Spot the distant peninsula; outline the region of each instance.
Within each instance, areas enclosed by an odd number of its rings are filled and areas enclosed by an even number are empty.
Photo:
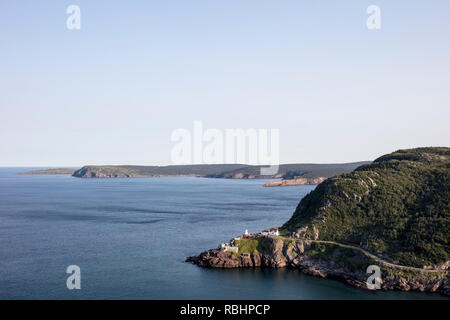
[[[61,175],[59,174],[71,175],[78,169],[76,168],[51,168],[47,169],[43,169],[28,171],[23,172],[19,172],[19,174],[26,175]]]
[[[213,178],[242,179],[261,179],[266,178],[289,179],[293,178],[320,179],[330,177],[335,175],[349,172],[364,164],[371,163],[367,161],[363,162],[359,162],[336,164],[284,164],[280,165],[277,174],[267,176],[260,173],[262,166],[239,164],[225,164],[181,165],[157,166],[134,166],[128,165],[120,166],[114,165],[86,166],[73,172],[73,177],[86,178],[121,178],[144,177],[186,176]]]

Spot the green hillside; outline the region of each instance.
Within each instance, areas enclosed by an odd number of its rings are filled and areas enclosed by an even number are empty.
[[[373,163],[361,166],[352,172],[327,179],[300,201],[292,217],[282,228],[284,232],[304,232],[307,237],[312,237],[314,227],[319,230],[319,240],[331,240],[361,246],[371,251],[388,257],[405,265],[419,266],[439,264],[449,260],[450,210],[450,148],[442,147],[400,150],[376,159]]]

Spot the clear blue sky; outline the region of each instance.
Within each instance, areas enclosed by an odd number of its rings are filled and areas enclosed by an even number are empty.
[[[17,0],[0,2],[0,166],[79,166],[85,164],[170,164],[171,132],[178,128],[192,128],[193,120],[202,120],[205,128],[280,128],[281,162],[340,162],[368,160],[397,149],[421,146],[450,146],[450,4],[449,0],[435,1],[371,0],[339,1],[187,0],[173,1],[24,1]],[[366,25],[366,9],[371,3],[381,7],[381,30],[367,30]],[[81,7],[81,30],[68,30],[66,9],[71,3]]]

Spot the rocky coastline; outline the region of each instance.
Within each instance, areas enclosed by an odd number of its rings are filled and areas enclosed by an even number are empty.
[[[304,185],[314,185],[322,183],[327,178],[325,177],[318,177],[316,178],[303,178],[287,179],[272,181],[268,182],[263,185],[266,187],[289,186]]]
[[[258,242],[258,249],[251,253],[241,254],[226,252],[216,249],[207,250],[198,256],[188,257],[186,261],[193,263],[200,267],[211,268],[288,268],[297,269],[306,274],[323,278],[337,279],[355,287],[368,290],[367,281],[369,274],[365,273],[368,266],[376,263],[360,252],[350,252],[341,248],[329,248],[325,251],[308,240],[287,241],[277,237],[265,236],[260,236],[253,240]],[[423,272],[407,272],[384,266],[380,266],[382,273],[381,290],[394,290],[409,291],[432,292],[450,296],[450,283],[446,272],[431,273]]]
[[[263,175],[260,170],[265,166],[257,165],[235,164],[209,164],[187,165],[149,166],[137,165],[86,165],[72,173],[74,177],[85,178],[119,178],[142,177],[179,176],[193,176],[209,178],[242,179],[290,179],[303,178],[312,179],[324,177],[330,177],[337,174],[347,173],[368,162],[363,162],[334,164],[304,164],[300,163],[288,164],[280,164],[277,172],[271,175]]]

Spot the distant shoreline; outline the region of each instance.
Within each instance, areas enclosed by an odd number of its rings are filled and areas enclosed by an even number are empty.
[[[20,172],[17,174],[28,175],[65,175],[69,174],[75,177],[82,178],[137,178],[170,177],[193,177],[214,178],[237,179],[280,179],[276,181],[271,181],[263,185],[268,187],[279,186],[304,185],[312,185],[319,184],[327,178],[339,174],[351,172],[358,167],[370,163],[368,160],[364,162],[357,162],[337,164],[286,164],[280,165],[276,174],[270,175],[261,175],[261,170],[264,166],[237,164],[183,165],[155,166],[140,166],[114,165],[84,166],[81,168],[54,168],[42,169]]]
[[[47,169],[42,169],[27,171],[22,172],[18,172],[18,174],[23,175],[59,175],[64,174],[64,175],[68,174],[72,175],[77,169],[78,168],[51,168]]]
[[[271,181],[264,184],[265,187],[269,187],[288,186],[309,185],[315,185],[319,184],[325,180],[326,180],[326,177],[319,177],[315,178],[301,178],[287,179]]]

